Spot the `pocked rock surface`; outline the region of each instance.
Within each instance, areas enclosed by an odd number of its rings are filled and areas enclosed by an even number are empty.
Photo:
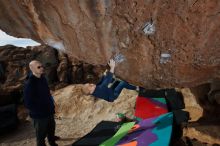
[[[220,6],[220,0],[205,1],[191,0],[186,1],[172,0],[163,1],[145,0],[118,1],[114,0],[110,1],[106,0],[88,0],[72,1],[68,0],[64,1],[56,0],[51,1],[47,0],[24,0],[6,1],[2,0],[0,3],[0,29],[13,36],[31,38],[41,43],[51,46],[60,50],[64,50],[68,55],[95,65],[101,64],[105,65],[110,58],[115,56],[116,60],[120,62],[116,68],[116,75],[134,84],[148,88],[163,87],[193,87],[205,83],[211,82],[216,78],[220,78],[220,26],[219,16]]]

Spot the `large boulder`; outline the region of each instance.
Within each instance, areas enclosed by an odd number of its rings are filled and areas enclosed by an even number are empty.
[[[220,1],[216,0],[208,1],[197,1],[193,0],[185,1],[174,0],[162,1],[149,0],[127,1],[119,1],[115,0],[109,1],[105,0],[99,1],[95,0],[65,1],[55,0],[51,1],[39,0],[27,0],[3,1],[0,1],[0,28],[13,36],[31,38],[39,42],[65,51],[67,54],[91,64],[101,65],[105,65],[110,58],[116,55],[116,59],[123,62],[117,65],[116,74],[122,78],[134,84],[143,86],[147,88],[164,87],[193,87],[205,83],[212,82],[213,79],[220,77],[220,62],[219,58],[220,54],[220,26],[219,16]]]

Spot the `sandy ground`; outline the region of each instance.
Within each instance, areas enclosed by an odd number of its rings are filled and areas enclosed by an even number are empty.
[[[20,123],[17,129],[12,131],[10,131],[10,133],[0,136],[0,146],[32,146],[36,145],[35,132],[33,126],[31,122],[27,121],[27,122]],[[70,146],[77,138],[82,136],[83,135],[78,135],[75,133],[74,132],[74,128],[76,128],[76,126],[72,119],[64,119],[58,118],[60,119],[56,119],[56,127],[57,125],[56,131],[56,135],[60,136],[61,138],[61,140],[57,141],[57,144],[63,146]]]

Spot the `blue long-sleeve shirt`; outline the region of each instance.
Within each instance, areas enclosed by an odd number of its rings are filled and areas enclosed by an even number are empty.
[[[113,74],[114,73],[108,72],[107,71],[107,75],[101,79],[100,83],[97,84],[95,89],[93,93],[92,94],[93,96],[103,99],[107,101],[112,102],[116,99],[115,98],[114,92],[112,88],[108,88],[108,84],[112,82]]]
[[[109,89],[108,84],[112,82],[113,74],[114,73],[108,72],[107,71],[107,75],[102,77],[101,81],[97,84],[95,89],[93,93],[92,94],[93,96],[103,99],[107,101],[112,102],[116,99],[117,99],[117,98],[123,89],[124,88],[132,90],[136,90],[136,86],[131,85],[125,81],[120,81],[117,86],[110,87]]]
[[[26,108],[28,108],[30,113],[29,113],[32,118],[45,118],[49,116],[54,114],[55,112],[54,108],[54,104],[52,100],[50,92],[46,78],[42,76],[39,78],[31,74],[29,77],[29,78],[25,84],[24,91],[24,101]]]

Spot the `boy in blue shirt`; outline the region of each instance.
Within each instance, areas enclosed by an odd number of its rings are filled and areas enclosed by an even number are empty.
[[[110,71],[108,71],[106,75],[102,77],[101,81],[97,84],[96,85],[94,84],[87,83],[83,85],[82,91],[86,94],[89,95],[89,94],[95,96],[95,97],[103,99],[107,101],[112,102],[118,97],[121,92],[123,88],[134,90],[138,89],[137,88],[136,86],[133,86],[124,81],[118,81],[119,83],[115,86],[109,87],[109,84],[112,83],[114,71],[115,69],[115,61],[112,59],[111,59],[108,64],[110,67]]]

